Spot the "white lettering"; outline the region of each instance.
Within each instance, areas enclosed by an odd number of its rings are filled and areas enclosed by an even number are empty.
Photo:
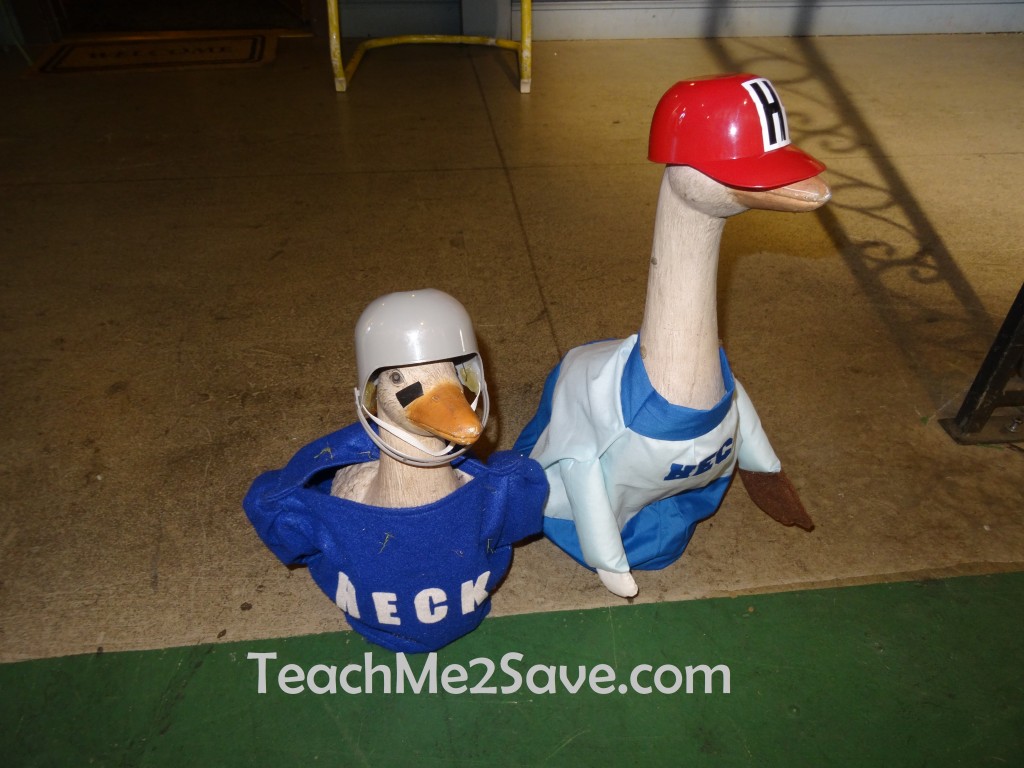
[[[654,685],[660,693],[667,694],[674,694],[682,687],[682,676],[679,669],[675,665],[667,664],[659,667],[654,674]],[[663,677],[666,672],[674,676],[675,679],[673,684],[669,686],[665,686],[663,682]],[[688,692],[690,692],[689,677],[688,675]]]
[[[533,693],[538,694],[550,693],[552,694],[557,692],[556,684],[557,676],[555,666],[535,665],[530,667],[527,673],[526,680],[528,689]],[[538,674],[545,674],[547,681],[543,687],[536,684],[536,678]]]
[[[630,676],[630,684],[632,689],[637,692],[644,695],[651,694],[653,689],[649,686],[644,686],[640,685],[638,677],[640,672],[644,671],[648,672],[652,671],[652,666],[648,664],[641,664],[633,669]]]
[[[375,608],[378,622],[381,624],[394,625],[400,625],[401,621],[397,614],[397,596],[395,593],[381,592],[375,592],[371,595]]]
[[[306,683],[309,690],[315,694],[321,695],[325,693],[337,694],[337,668],[333,666],[329,666],[322,664],[317,664],[310,668],[306,676]],[[317,673],[326,673],[327,677],[326,685],[318,685],[315,680]]]
[[[469,663],[470,668],[477,666],[483,666],[485,669],[485,674],[478,684],[470,689],[470,693],[475,694],[497,694],[497,688],[494,686],[487,686],[486,683],[489,682],[495,671],[495,664],[490,659],[483,657],[472,659]]]
[[[421,623],[428,624],[435,623],[444,619],[448,612],[448,607],[444,604],[447,599],[446,593],[438,588],[428,588],[419,592],[414,599],[414,604],[417,617]]]
[[[258,662],[258,675],[257,694],[266,694],[266,661],[269,659],[277,660],[277,652],[271,652],[264,653],[254,652],[250,652],[246,655],[248,660],[256,659]]]
[[[603,695],[609,694],[615,691],[614,685],[603,686],[602,683],[613,683],[615,679],[615,672],[613,668],[606,664],[598,664],[590,670],[589,681],[589,686],[596,694]]]
[[[700,672],[704,674],[705,686],[705,693],[709,694],[713,692],[713,676],[716,671],[721,672],[723,681],[722,692],[727,694],[731,692],[731,671],[729,667],[721,664],[711,668],[704,664],[694,666],[686,666],[686,677],[687,693],[693,693],[693,676],[695,672]]]
[[[365,692],[370,695],[373,691],[373,686],[372,682],[374,673],[380,672],[383,676],[384,682],[384,687],[383,694],[391,694],[391,668],[384,664],[373,666],[373,652],[364,652],[364,669],[365,673],[364,686]]]
[[[466,692],[468,686],[464,685],[455,685],[465,683],[468,679],[468,673],[466,669],[458,664],[453,664],[444,668],[441,675],[441,684],[444,691],[451,694],[460,694]]]
[[[721,677],[720,692],[731,693],[731,669],[722,663],[713,667],[706,664],[682,667],[667,663],[655,668],[650,664],[638,664],[629,671],[629,685],[624,682],[616,685],[617,671],[609,664],[598,664],[592,667],[536,664],[521,672],[518,666],[524,659],[523,653],[507,652],[500,658],[500,671],[507,677],[507,685],[493,686],[497,664],[487,657],[472,658],[467,666],[456,663],[445,666],[440,673],[441,689],[448,694],[512,694],[520,691],[524,682],[532,694],[557,694],[561,689],[575,695],[586,685],[597,695],[634,692],[641,695],[651,695],[654,691],[666,695],[678,694],[685,685],[687,695],[694,693],[698,675],[703,675],[705,695],[715,693],[716,672]],[[308,691],[316,695],[337,694],[339,689],[350,695],[373,694],[375,682],[381,694],[392,694],[393,685],[396,693],[438,693],[438,656],[436,652],[424,653],[422,663],[414,662],[403,652],[396,653],[393,666],[387,661],[375,665],[372,650],[363,653],[363,664],[352,662],[340,668],[331,664],[315,664],[307,670],[295,663],[284,664],[276,673],[278,687],[284,694],[295,695]],[[248,652],[246,658],[257,662],[257,694],[267,694],[268,661],[279,659],[277,652]],[[390,615],[394,612],[394,595],[375,592],[374,601]],[[424,598],[435,614],[440,603],[431,598]]]
[[[294,695],[302,693],[305,688],[301,683],[306,677],[301,667],[296,664],[287,664],[279,670],[278,681],[279,688],[285,693]],[[291,683],[296,683],[297,685],[293,687]]]
[[[437,693],[437,656],[435,652],[430,652],[427,657],[420,675],[419,679],[416,679],[404,653],[398,653],[396,657],[396,692],[400,694],[405,692],[405,682],[407,679],[413,693],[418,694],[423,690],[425,683],[428,683],[427,688],[428,693]]]
[[[358,686],[354,687],[347,681],[351,672],[360,672],[361,668],[357,663],[352,663],[344,666],[339,675],[339,680],[342,690],[347,693],[353,695],[358,695],[362,693],[362,689]]]
[[[559,667],[559,678],[567,690],[573,695],[578,692],[586,680],[586,668],[582,665],[578,667],[578,676],[573,683],[567,679],[567,670],[565,666]]]
[[[338,583],[335,600],[340,609],[354,618],[359,619],[360,615],[356,599],[356,595],[355,588],[348,577],[344,572],[338,571]]]
[[[488,594],[486,588],[487,581],[490,575],[490,570],[479,576],[475,583],[472,581],[467,581],[462,584],[461,592],[462,614],[466,615],[473,612],[477,606],[481,605],[487,598]]]
[[[522,677],[520,673],[512,667],[510,662],[513,660],[520,661],[524,658],[523,654],[516,652],[508,652],[502,656],[500,665],[502,670],[513,681],[508,685],[502,686],[501,691],[504,694],[514,693],[519,690],[522,684]]]
[[[448,593],[440,587],[430,587],[421,590],[413,596],[413,608],[417,622],[426,625],[442,622],[449,614]],[[373,592],[371,596],[378,624],[396,626],[403,622],[399,612],[399,599],[404,603],[409,598],[404,595],[400,598],[398,593],[388,592]],[[461,610],[463,615],[471,614],[489,598],[487,587],[491,572],[486,571],[473,580],[464,581],[461,585]],[[361,619],[356,587],[346,573],[338,570],[338,580],[334,601],[340,609],[354,619]]]

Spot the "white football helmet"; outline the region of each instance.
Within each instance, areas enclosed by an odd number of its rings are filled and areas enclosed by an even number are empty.
[[[401,461],[418,466],[439,466],[449,462],[469,448],[449,442],[439,452],[420,443],[422,438],[392,424],[385,423],[374,414],[376,378],[381,370],[403,366],[452,360],[462,384],[477,396],[470,405],[475,412],[479,408],[481,430],[486,425],[489,412],[489,401],[482,363],[471,321],[465,308],[453,297],[435,288],[389,294],[377,299],[366,308],[358,320],[355,332],[355,349],[359,384],[354,391],[358,418],[373,442],[384,452]],[[370,425],[370,421],[434,457],[429,459],[409,455],[385,443]]]

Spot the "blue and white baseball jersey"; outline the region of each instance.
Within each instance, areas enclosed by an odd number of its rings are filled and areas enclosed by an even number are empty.
[[[626,339],[594,343],[571,350],[548,377],[537,414],[520,436],[514,448],[538,461],[544,469],[551,488],[544,513],[544,534],[569,555],[587,567],[622,573],[632,569],[660,569],[674,562],[684,551],[698,522],[712,515],[719,506],[737,465],[757,472],[778,472],[781,467],[748,396],[732,375],[723,351],[720,358],[727,393],[711,410],[696,410],[670,404],[653,389],[639,354],[636,334]]]
[[[317,584],[346,614],[350,625],[368,640],[397,652],[424,652],[436,650],[476,628],[490,610],[490,594],[510,568],[513,543],[540,532],[547,484],[539,464],[510,451],[495,453],[487,465],[465,454],[452,464],[473,478],[443,499],[427,505],[408,508],[378,508],[329,495],[334,474],[343,466],[377,460],[380,454],[359,423],[352,425],[301,448],[283,469],[266,472],[255,479],[242,505],[263,542],[287,565],[306,565]]]

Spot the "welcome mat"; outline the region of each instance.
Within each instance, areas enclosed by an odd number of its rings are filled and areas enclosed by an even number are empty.
[[[271,62],[275,56],[277,35],[267,31],[160,33],[149,35],[120,36],[113,38],[91,38],[61,43],[48,52],[36,70],[41,73],[75,73],[109,71],[166,70],[196,69],[214,67],[234,67],[255,66]]]

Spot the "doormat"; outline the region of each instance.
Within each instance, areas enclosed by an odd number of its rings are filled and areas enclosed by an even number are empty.
[[[273,61],[276,50],[277,34],[265,31],[161,33],[150,35],[119,36],[114,38],[90,38],[58,44],[44,56],[37,68],[38,73],[77,73],[111,71],[169,70],[197,69],[215,67],[240,67],[261,65]]]

